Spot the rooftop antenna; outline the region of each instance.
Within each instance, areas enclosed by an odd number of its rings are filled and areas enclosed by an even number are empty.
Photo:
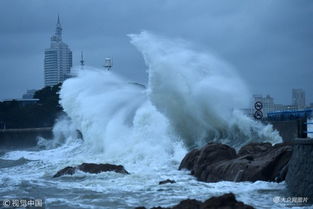
[[[112,67],[113,66],[113,62],[111,58],[105,58],[105,60],[104,67],[109,71]]]
[[[81,51],[81,58],[80,62],[82,69],[84,65],[83,51]]]

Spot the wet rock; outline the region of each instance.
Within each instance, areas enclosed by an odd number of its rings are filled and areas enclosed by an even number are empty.
[[[234,194],[233,193],[229,193],[218,197],[213,197],[203,202],[193,199],[189,199],[181,201],[180,203],[170,208],[156,207],[150,208],[153,209],[222,209],[220,208],[229,209],[253,209],[253,207],[249,205],[244,204],[243,202],[237,201]],[[147,209],[144,207],[138,207],[134,209]]]
[[[190,209],[188,208],[196,209],[200,209],[203,203],[200,201],[193,199],[189,199],[181,201],[181,202],[177,205],[171,208],[176,209],[188,209],[186,208]]]
[[[161,181],[160,180],[159,185],[170,183],[173,184],[171,183],[176,183],[176,181],[168,179],[167,180]]]
[[[70,166],[66,167],[58,171],[53,177],[54,178],[59,177],[65,175],[73,175],[75,173],[76,169],[76,167],[73,167]]]
[[[241,209],[253,209],[253,207],[249,205],[244,204],[243,202],[237,201],[234,194],[233,193],[229,193],[218,197],[213,197],[207,200],[202,204],[201,209],[216,209],[220,208]]]
[[[267,152],[273,149],[272,144],[270,143],[251,143],[241,147],[241,148],[238,153],[239,156],[241,156],[249,154],[260,154],[266,152]]]
[[[194,149],[185,156],[182,161],[179,168],[180,169],[184,168],[192,171],[194,170],[195,162],[197,162],[200,154],[200,150],[196,149]]]
[[[125,174],[129,174],[124,168],[122,165],[104,164],[86,163],[82,163],[81,165],[73,167],[69,166],[57,172],[53,177],[53,178],[58,177],[65,175],[72,175],[78,170],[80,170],[84,172],[97,174],[103,172],[113,171],[119,173]]]
[[[199,181],[214,182],[226,180],[227,181],[249,181],[253,182],[258,180],[269,181],[275,181],[279,182],[284,180],[285,178],[288,167],[288,163],[292,153],[292,148],[290,144],[280,144],[273,146],[268,143],[255,143],[249,144],[241,148],[237,155],[234,149],[226,145],[210,143],[199,150],[194,150],[187,154],[181,163],[179,169],[185,168],[191,170],[191,174],[197,177]]]
[[[234,159],[237,155],[235,149],[232,148],[226,145],[214,143],[209,143],[199,150],[196,149],[187,154],[182,161],[179,167],[179,169],[181,169],[185,168],[189,170],[191,170],[191,174],[199,177],[204,174],[203,173],[207,166],[211,165],[217,162]]]
[[[78,166],[78,169],[84,172],[93,173],[98,173],[112,171],[117,172],[115,173],[129,174],[124,168],[122,165],[104,164],[85,163],[84,163],[82,163],[82,164]]]
[[[80,130],[76,129],[76,134],[78,139],[84,140],[82,132]]]

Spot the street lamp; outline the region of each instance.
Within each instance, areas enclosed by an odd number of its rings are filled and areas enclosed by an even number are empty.
[[[104,67],[109,71],[112,67],[113,66],[113,62],[111,58],[105,58],[105,60]]]

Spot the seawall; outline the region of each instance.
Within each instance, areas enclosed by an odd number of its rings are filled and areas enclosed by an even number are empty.
[[[35,146],[37,143],[37,138],[40,137],[48,138],[52,138],[52,127],[45,127],[41,128],[37,128],[19,129],[8,129],[0,130],[0,147],[10,148],[13,147],[28,147]]]
[[[266,121],[266,123],[269,123],[273,125],[273,129],[277,130],[282,138],[284,142],[289,142],[297,138],[306,138],[307,136],[306,132],[307,130],[306,123],[305,125],[306,119],[295,119],[295,120],[275,121]]]
[[[288,166],[288,172],[286,177],[286,181],[288,188],[289,192],[294,196],[299,197],[308,197],[311,202],[313,199],[313,139],[297,139],[292,142],[293,144],[293,153]]]

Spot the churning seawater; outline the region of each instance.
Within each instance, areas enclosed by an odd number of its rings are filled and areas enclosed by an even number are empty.
[[[274,196],[286,196],[286,183],[254,182],[243,182],[239,183],[229,182],[207,183],[198,181],[186,171],[179,171],[178,166],[185,154],[193,147],[198,147],[209,141],[223,142],[237,148],[251,141],[269,141],[277,144],[281,139],[271,126],[265,126],[247,117],[238,110],[247,104],[249,94],[245,85],[231,67],[210,54],[192,49],[189,44],[181,40],[171,40],[145,32],[138,35],[130,35],[131,41],[143,55],[148,69],[149,80],[146,88],[122,78],[112,72],[86,67],[76,70],[74,77],[65,81],[60,92],[60,103],[67,115],[57,121],[54,127],[54,139],[40,139],[37,146],[31,150],[5,151],[0,155],[0,198],[5,199],[18,199],[27,198],[44,200],[46,208],[96,208],[133,208],[137,206],[144,206],[148,208],[155,206],[171,206],[186,198],[202,200],[229,192],[235,192],[237,199],[258,208],[280,208],[285,206],[279,203],[273,203]],[[57,171],[67,166],[77,165],[84,162],[122,164],[131,175],[125,175],[112,172],[96,174],[90,174],[79,172],[71,176],[51,178]],[[158,182],[167,179],[176,180],[174,184],[159,185]],[[82,133],[83,139],[79,138],[76,129]]]

